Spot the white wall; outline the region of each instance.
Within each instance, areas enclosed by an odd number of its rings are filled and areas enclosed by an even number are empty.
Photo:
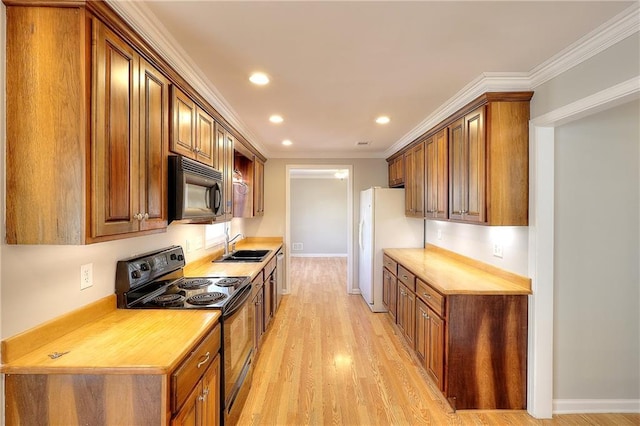
[[[426,220],[426,242],[497,267],[524,276],[528,276],[528,227],[506,226],[502,227],[496,226],[484,226],[432,220]],[[493,256],[493,242],[503,245],[503,258]]]
[[[640,273],[638,261],[640,257],[640,102],[635,101],[578,121],[556,128],[555,159],[555,207],[554,348],[554,399],[640,399]]]
[[[296,178],[290,180],[290,231],[291,243],[303,243],[303,250],[294,250],[291,244],[291,255],[335,255],[346,256],[348,252],[347,242],[348,238],[347,216],[348,212],[347,199],[348,190],[347,186],[348,180],[332,178]]]
[[[8,337],[72,310],[102,298],[115,292],[115,270],[117,261],[130,256],[176,244],[186,249],[186,240],[201,241],[204,236],[204,225],[175,225],[171,224],[166,233],[82,246],[16,245],[4,245],[2,249],[2,298],[1,303],[2,325],[2,337]],[[80,291],[80,266],[92,262],[94,286]],[[187,262],[203,256],[207,253],[204,249],[186,253]],[[24,299],[28,294],[28,302]]]

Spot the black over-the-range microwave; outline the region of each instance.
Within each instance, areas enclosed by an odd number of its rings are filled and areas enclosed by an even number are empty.
[[[183,223],[211,223],[219,216],[223,215],[224,211],[223,200],[223,194],[222,173],[212,167],[179,155],[171,155],[169,159],[169,180],[168,184],[169,190],[169,221],[179,221]]]

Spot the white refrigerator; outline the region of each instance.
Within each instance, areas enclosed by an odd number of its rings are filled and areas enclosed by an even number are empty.
[[[405,217],[405,206],[404,189],[372,187],[360,193],[359,247],[359,287],[362,296],[373,312],[387,312],[382,302],[382,290],[383,248],[419,248],[424,247],[424,219],[411,218]]]

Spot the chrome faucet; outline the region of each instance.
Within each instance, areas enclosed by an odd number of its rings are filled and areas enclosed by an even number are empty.
[[[244,235],[241,233],[236,234],[233,238],[229,239],[229,231],[228,227],[225,227],[225,240],[223,258],[227,258],[230,254],[229,249],[229,244],[233,243],[232,246],[231,252],[235,251],[235,245],[234,241],[239,238],[244,238]]]

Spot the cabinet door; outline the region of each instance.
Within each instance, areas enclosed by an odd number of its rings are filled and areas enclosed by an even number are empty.
[[[449,206],[449,218],[457,220],[463,220],[463,212],[466,206],[467,188],[466,184],[468,169],[465,165],[467,155],[465,151],[466,147],[464,140],[464,119],[459,119],[448,127],[449,135],[449,165],[450,169],[449,180],[450,189]]]
[[[97,237],[131,232],[138,230],[139,220],[133,216],[138,213],[139,197],[138,167],[139,161],[138,139],[139,89],[139,57],[130,46],[99,22],[95,20],[94,39],[95,45],[93,87],[94,98],[93,113],[95,120],[91,163],[92,183],[92,236]]]
[[[407,292],[406,287],[402,284],[398,282],[397,287],[397,297],[396,301],[397,303],[396,318],[396,322],[403,335],[405,333],[406,323],[406,315],[405,317],[407,311],[406,306],[407,301],[406,296]]]
[[[184,93],[175,86],[172,86],[172,99],[171,103],[172,115],[172,131],[171,144],[170,148],[172,152],[183,155],[187,157],[195,159],[196,137],[196,119],[197,113],[195,103]]]
[[[169,128],[169,81],[158,71],[145,61],[141,59],[140,64],[140,168],[139,172],[140,186],[140,199],[139,213],[143,215],[143,219],[140,223],[140,230],[166,228],[168,219],[167,206],[167,166],[166,153],[168,148]]]
[[[417,300],[416,305],[416,319],[415,342],[415,346],[416,354],[422,365],[426,367],[427,361],[429,331],[428,326],[428,309],[425,303],[420,300]]]
[[[404,308],[406,312],[405,313],[406,324],[404,329],[405,333],[405,337],[410,347],[415,348],[415,321],[416,301],[416,297],[414,293],[406,289],[406,303]]]
[[[180,410],[174,417],[171,422],[171,426],[201,426],[202,410],[201,400],[202,396],[202,384],[199,382],[188,397]]]
[[[414,195],[415,187],[414,189],[415,182],[413,178],[414,174],[414,170],[415,164],[413,160],[414,153],[412,148],[404,154],[405,172],[405,216],[414,216]]]
[[[444,391],[444,341],[445,337],[444,326],[444,321],[428,307],[427,311],[428,331],[428,342],[426,342],[427,350],[426,357],[427,361],[426,366],[428,372],[430,376],[438,386],[441,391]]]
[[[392,280],[391,274],[388,270],[383,268],[383,283],[382,302],[384,306],[388,311],[389,309],[389,293],[391,286],[391,278]]]
[[[218,355],[204,374],[202,381],[202,409],[201,424],[207,426],[218,426],[221,420],[220,397],[220,358]]]
[[[392,275],[389,284],[390,284],[389,293],[389,314],[392,318],[394,322],[397,322],[397,307],[398,289],[397,278]]]
[[[404,156],[405,166],[405,215],[412,217],[424,217],[424,164],[425,159],[424,142],[410,149]]]
[[[217,164],[216,168],[223,173],[223,196],[224,216],[219,220],[230,220],[233,216],[233,184],[232,180],[234,164],[233,163],[233,137],[227,133],[225,129],[217,122],[216,128],[217,136],[217,154],[216,158]]]
[[[273,282],[271,277],[267,277],[267,280],[265,281],[263,298],[264,304],[264,312],[263,331],[266,332],[269,326],[272,316],[272,302],[273,304],[272,295],[273,294],[272,289]]]
[[[485,221],[485,186],[486,178],[485,174],[486,166],[485,152],[484,105],[449,126],[450,138],[449,148],[450,168],[450,206],[449,217],[452,219],[476,223]]]
[[[468,155],[467,162],[468,171],[467,176],[467,203],[465,207],[464,221],[473,222],[485,222],[485,185],[486,177],[485,173],[486,167],[485,152],[486,154],[484,123],[484,106],[465,116],[465,130],[464,141],[467,146],[466,150]]]
[[[258,158],[254,156],[254,180],[253,184],[254,212],[254,216],[264,216],[264,163]]]
[[[255,331],[254,338],[254,353],[258,353],[257,352],[260,346],[260,343],[264,327],[264,307],[263,300],[264,287],[261,287],[254,298],[253,301],[255,309],[254,316],[255,325],[254,329]]]
[[[216,149],[216,136],[215,123],[212,117],[200,108],[196,108],[196,127],[195,148],[196,160],[206,164],[214,168]]]
[[[426,170],[425,183],[426,189],[425,206],[426,217],[436,219],[446,219],[448,215],[448,130],[449,129],[445,128],[426,141]]]

